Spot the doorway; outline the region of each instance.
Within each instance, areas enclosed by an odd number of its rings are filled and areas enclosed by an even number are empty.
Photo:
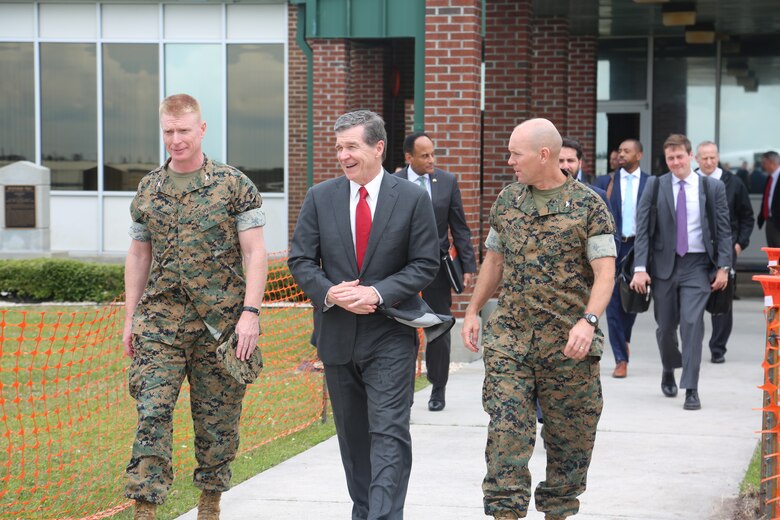
[[[610,152],[617,149],[623,140],[632,138],[640,141],[645,149],[640,164],[642,171],[650,172],[651,160],[650,152],[651,140],[651,120],[649,110],[645,102],[600,102],[597,109],[596,126],[596,145],[595,168],[597,176],[610,172],[609,161]]]

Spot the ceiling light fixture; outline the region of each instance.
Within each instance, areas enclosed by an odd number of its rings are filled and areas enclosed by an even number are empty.
[[[694,2],[673,2],[662,5],[662,21],[664,26],[681,26],[694,25],[696,22],[696,10]]]

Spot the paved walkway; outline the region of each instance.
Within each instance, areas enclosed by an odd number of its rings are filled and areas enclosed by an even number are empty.
[[[634,330],[628,379],[618,380],[611,378],[614,363],[610,350],[601,366],[605,403],[588,480],[588,489],[581,499],[581,512],[573,518],[597,520],[731,520],[730,509],[759,436],[761,395],[762,371],[765,326],[762,299],[753,298],[735,301],[735,328],[724,365],[711,365],[706,344],[699,389],[703,409],[699,411],[682,410],[684,391],[674,399],[665,398],[660,391],[661,371],[651,312],[640,315]],[[476,361],[452,373],[447,392],[447,408],[441,413],[427,412],[428,388],[417,394],[412,416],[414,461],[405,511],[406,520],[467,520],[484,518],[480,483],[485,471],[484,452],[487,418],[481,407],[482,362]],[[336,442],[335,437],[231,489],[223,498],[223,519],[244,519],[349,520],[351,508]],[[535,485],[544,474],[545,452],[539,445],[530,463]],[[537,520],[544,519],[532,506],[527,518]],[[179,518],[193,520],[197,514],[192,511]]]

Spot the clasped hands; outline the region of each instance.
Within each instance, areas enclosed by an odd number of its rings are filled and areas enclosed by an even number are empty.
[[[375,311],[379,302],[378,294],[372,287],[359,285],[360,280],[355,280],[351,281],[345,281],[331,287],[327,293],[326,302],[329,304],[336,305],[350,312],[357,314],[371,314]]]

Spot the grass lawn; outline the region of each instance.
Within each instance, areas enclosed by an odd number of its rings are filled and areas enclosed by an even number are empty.
[[[96,515],[121,519],[132,518],[132,510],[123,496],[124,472],[130,453],[136,419],[135,404],[127,393],[127,359],[123,353],[120,336],[124,319],[124,307],[116,305],[97,307],[50,306],[0,308],[0,494],[0,518],[45,519]],[[258,381],[247,388],[241,425],[241,446],[232,470],[235,485],[334,435],[333,420],[323,421],[322,373],[311,369],[316,353],[309,343],[311,329],[310,308],[263,308],[261,346],[266,366]],[[165,505],[158,511],[160,520],[173,518],[196,506],[199,491],[191,484],[194,463],[192,426],[189,411],[189,389],[185,380],[174,416],[174,448],[175,482]],[[424,377],[417,379],[418,390],[428,385]]]
[[[128,395],[126,371],[130,361],[124,356],[120,337],[125,314],[123,306],[94,307],[13,307],[0,310],[0,454],[0,518],[40,518],[83,517],[121,506],[127,502],[123,497],[124,469],[128,461],[136,421],[135,404]],[[307,447],[333,434],[329,426],[313,426],[322,416],[322,373],[310,369],[317,355],[309,343],[311,328],[309,307],[264,309],[261,343],[265,364],[264,372],[255,384],[249,386],[244,402],[239,459],[234,471],[241,480],[282,460],[303,441]],[[173,496],[186,495],[194,465],[192,426],[189,411],[189,389],[185,381],[174,415],[174,462],[178,485]],[[170,507],[183,511],[194,505],[194,500],[174,498]]]

